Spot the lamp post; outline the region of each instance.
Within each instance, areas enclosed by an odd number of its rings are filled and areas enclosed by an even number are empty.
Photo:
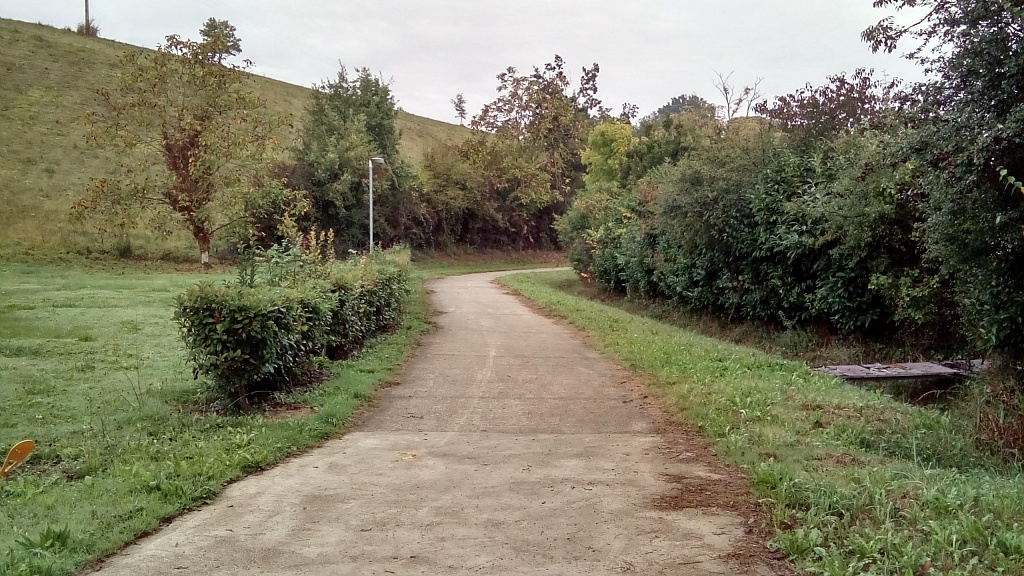
[[[377,157],[369,158],[368,164],[369,170],[369,252],[372,253],[374,247],[373,230],[373,168],[374,164],[382,164],[385,162],[383,158]]]

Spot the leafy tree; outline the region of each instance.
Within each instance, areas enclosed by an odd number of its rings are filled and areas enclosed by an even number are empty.
[[[659,124],[667,119],[682,113],[687,110],[692,109],[714,109],[714,105],[709,103],[701,97],[695,94],[685,95],[686,94],[670,98],[670,101],[658,108],[656,111],[641,118],[639,124],[642,126],[650,124],[655,125]]]
[[[1024,209],[1017,194],[999,181],[999,166],[1011,174],[1024,174],[1024,104],[1020,97],[1020,87],[1024,85],[1024,22],[1018,17],[1024,1],[1000,2],[990,0],[876,0],[874,6],[925,10],[925,16],[910,26],[899,26],[890,17],[867,29],[862,36],[874,50],[894,51],[900,43],[912,43],[907,57],[921,63],[933,78],[913,88],[918,103],[913,112],[905,144],[908,156],[929,169],[922,184],[928,192],[930,213],[924,228],[928,254],[955,277],[961,304],[986,348],[1007,352],[1019,360],[1024,358],[1024,237],[1020,232],[1024,222]]]
[[[641,180],[651,171],[663,165],[676,163],[691,151],[708,144],[720,137],[726,126],[716,117],[717,111],[714,105],[698,99],[675,114],[662,118],[660,122],[644,122],[640,126],[634,143],[627,152],[625,160],[620,170],[619,181],[621,186],[627,187]]]
[[[466,101],[463,94],[459,93],[451,102],[453,104],[456,116],[460,121],[460,125],[463,125],[467,116]]]
[[[387,240],[389,235],[387,227],[377,226],[383,223],[391,203],[398,200],[391,185],[396,180],[404,180],[408,172],[401,160],[398,149],[399,135],[395,123],[398,112],[389,84],[362,68],[351,77],[343,66],[335,79],[316,86],[307,106],[296,163],[288,169],[289,186],[308,192],[311,208],[301,223],[306,228],[335,229],[337,247],[341,249],[365,246],[368,223],[368,185],[367,160],[372,157],[383,157],[387,164],[375,173],[375,211],[375,229],[380,230],[382,239]],[[378,212],[382,221],[376,221]]]
[[[166,230],[183,225],[197,241],[202,263],[207,264],[214,233],[244,216],[246,197],[251,196],[265,166],[266,152],[279,121],[267,114],[264,103],[248,86],[252,80],[242,72],[248,65],[227,65],[223,59],[239,46],[232,28],[227,25],[212,31],[200,43],[171,35],[153,54],[142,50],[128,51],[122,58],[125,72],[119,75],[116,88],[98,90],[101,111],[89,115],[89,143],[114,147],[119,151],[118,177],[94,179],[86,195],[75,204],[73,211],[79,218],[91,217],[101,230],[123,235],[147,216]]]
[[[998,170],[1001,180],[1006,182],[1010,187],[1019,191],[1024,195],[1024,182],[1010,174],[1008,170],[1004,167],[1000,166]],[[1005,2],[1004,5],[1007,9],[1016,14],[1018,20],[1024,25],[1024,8],[1020,8],[1014,7],[1010,2]]]
[[[588,133],[600,117],[608,119],[608,111],[596,97],[599,67],[584,68],[578,86],[574,89],[567,75],[562,58],[556,55],[553,61],[526,75],[511,67],[498,75],[498,98],[482,107],[469,125],[479,133],[457,146],[442,146],[429,152],[424,161],[424,192],[420,197],[418,216],[430,230],[429,241],[435,248],[451,244],[516,249],[557,246],[558,239],[552,225],[584,182],[582,156]],[[627,105],[622,112],[629,116],[635,109]],[[630,127],[624,124],[627,141]]]
[[[473,247],[511,249],[549,248],[557,244],[552,227],[560,197],[551,187],[549,177],[542,169],[541,153],[537,148],[519,140],[478,135],[457,146],[445,146],[429,151],[424,160],[425,185],[421,199],[422,217],[430,232],[423,239],[431,248],[442,248],[455,244]]]
[[[341,123],[362,122],[369,138],[380,154],[390,163],[399,159],[398,146],[400,135],[396,127],[398,111],[389,83],[374,75],[366,68],[358,68],[352,78],[343,65],[335,79],[315,86],[313,98],[307,110],[308,119],[315,122],[327,122]],[[304,131],[304,142],[317,130],[322,130],[324,126],[311,126]]]
[[[632,126],[621,121],[606,121],[596,126],[590,133],[586,150],[582,153],[582,160],[588,170],[584,178],[588,185],[598,182],[613,182],[617,181],[626,161],[629,150],[633,144]]]
[[[520,74],[513,66],[497,76],[499,97],[494,101],[484,105],[479,114],[473,118],[470,126],[475,129],[493,133],[498,137],[518,140],[542,150],[543,168],[550,178],[551,187],[567,201],[575,190],[581,186],[584,169],[580,156],[586,143],[587,134],[598,118],[608,117],[609,111],[596,96],[599,67],[596,63],[590,68],[583,68],[579,86],[574,90],[564,68],[564,60],[556,54],[553,61],[527,75]]]
[[[877,80],[873,78],[873,70],[857,69],[849,78],[844,74],[829,76],[827,84],[815,88],[809,84],[794,93],[777,97],[773,103],[761,102],[754,106],[754,112],[773,120],[785,131],[792,134],[805,145],[815,145],[819,139],[832,139],[857,127],[879,128],[887,111],[891,112],[900,82],[896,80]]]
[[[218,20],[211,17],[204,24],[200,31],[203,46],[207,51],[207,60],[222,64],[224,59],[241,54],[241,42],[236,33],[236,28],[226,20]]]

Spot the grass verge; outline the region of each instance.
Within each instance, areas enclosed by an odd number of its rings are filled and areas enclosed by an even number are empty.
[[[698,427],[716,447],[718,455],[749,470],[755,491],[777,533],[771,544],[783,552],[800,568],[812,573],[835,575],[876,574],[892,575],[943,574],[947,575],[1020,574],[1024,555],[1024,479],[1021,468],[977,451],[967,430],[948,415],[935,410],[909,406],[875,392],[860,389],[814,373],[801,364],[698,334],[567,293],[559,288],[575,282],[572,272],[510,275],[503,283],[584,331],[600,349],[645,378],[666,397],[678,417]]]
[[[327,364],[331,376],[320,387],[285,398],[286,402],[310,407],[283,419],[272,414],[222,415],[187,408],[201,404],[206,392],[192,380],[171,316],[173,296],[206,275],[182,273],[144,273],[126,268],[110,272],[24,263],[0,263],[0,451],[27,437],[37,441],[36,452],[7,479],[0,482],[0,575],[70,574],[160,525],[162,521],[210,500],[227,483],[338,434],[358,407],[371,397],[375,388],[395,375],[420,335],[429,329],[429,313],[421,283],[416,281],[403,327],[350,360]]]

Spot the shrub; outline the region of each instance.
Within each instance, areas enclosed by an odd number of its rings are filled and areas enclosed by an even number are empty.
[[[205,283],[189,289],[177,298],[175,315],[195,376],[203,375],[211,380],[215,394],[227,402],[247,409],[250,399],[289,389],[307,378],[317,359],[328,353],[335,358],[347,355],[363,346],[372,337],[398,325],[408,291],[408,250],[396,249],[346,262],[325,261],[321,253],[311,254],[297,247],[274,247],[251,256],[240,272],[238,280],[220,285]]]
[[[96,38],[100,36],[99,35],[100,30],[93,19],[87,21],[78,23],[75,31],[77,35]]]
[[[308,372],[314,358],[322,353],[328,342],[330,319],[338,304],[323,284],[303,288],[247,287],[229,284],[220,286],[205,283],[189,289],[177,298],[175,315],[195,376],[201,374],[210,377],[217,395],[248,408],[250,396],[283,390],[294,384]]]
[[[408,267],[395,260],[408,250],[400,249],[389,251],[373,258],[361,258],[334,269],[328,281],[331,292],[337,303],[330,321],[328,355],[333,359],[343,358],[363,346],[367,339],[396,327],[400,321],[405,299],[408,294]]]
[[[705,149],[697,149],[672,166],[660,167],[626,190],[610,184],[589,184],[560,223],[561,240],[571,248],[570,261],[577,270],[609,289],[647,298],[664,298],[684,308],[787,326],[828,326],[845,333],[856,333],[912,343],[919,350],[954,354],[967,348],[965,333],[951,296],[949,275],[924,259],[919,230],[926,216],[924,202],[916,186],[920,169],[905,158],[887,135],[869,131],[845,135],[833,141],[795,148],[751,123],[756,130],[731,130]]]

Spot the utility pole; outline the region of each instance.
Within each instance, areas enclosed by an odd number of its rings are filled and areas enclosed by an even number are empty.
[[[92,23],[91,23],[89,11],[89,0],[85,0],[85,27],[87,36],[91,36]]]
[[[384,159],[379,157],[369,158],[368,166],[369,168],[369,252],[372,253],[374,248],[373,205],[373,165],[386,163]]]

